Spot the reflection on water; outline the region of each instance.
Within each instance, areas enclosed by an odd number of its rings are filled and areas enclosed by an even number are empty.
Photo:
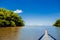
[[[20,28],[14,27],[5,27],[7,28],[1,27],[0,30],[0,40],[16,40],[17,35]]]
[[[55,39],[60,40],[60,28],[55,27],[51,26],[27,26],[23,27],[20,31],[20,35],[19,33],[18,38],[17,40],[37,40],[43,35],[45,30],[48,30],[48,33],[55,38]]]
[[[58,40],[60,40],[60,28],[49,26],[26,26],[24,27],[17,27],[5,28],[0,28],[0,40],[37,40],[43,35],[45,30],[48,30],[48,33],[52,36]]]

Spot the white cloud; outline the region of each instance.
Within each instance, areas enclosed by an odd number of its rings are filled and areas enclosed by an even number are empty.
[[[15,13],[22,13],[23,11],[18,9],[13,12]]]

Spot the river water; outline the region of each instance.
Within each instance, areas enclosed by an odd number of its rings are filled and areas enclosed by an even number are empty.
[[[56,40],[60,40],[60,28],[59,27],[49,26],[26,26],[22,27],[12,27],[8,28],[10,27],[6,28],[0,28],[0,40],[37,40],[43,35],[45,30],[47,30],[49,34],[55,38]]]

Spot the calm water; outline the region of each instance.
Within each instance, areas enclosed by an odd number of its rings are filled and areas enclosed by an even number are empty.
[[[60,28],[55,27],[51,26],[27,26],[20,28],[20,31],[19,29],[17,40],[37,40],[44,34],[44,30],[48,30],[48,33],[52,36],[58,40],[60,40]]]
[[[9,27],[3,28],[5,27],[0,28],[0,40],[37,40],[43,35],[45,30],[48,30],[48,33],[55,38],[55,39],[60,40],[60,28],[51,26],[27,26],[23,27]]]

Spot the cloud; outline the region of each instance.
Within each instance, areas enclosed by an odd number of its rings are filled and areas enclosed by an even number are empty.
[[[15,13],[22,13],[23,11],[18,9],[13,12]]]

